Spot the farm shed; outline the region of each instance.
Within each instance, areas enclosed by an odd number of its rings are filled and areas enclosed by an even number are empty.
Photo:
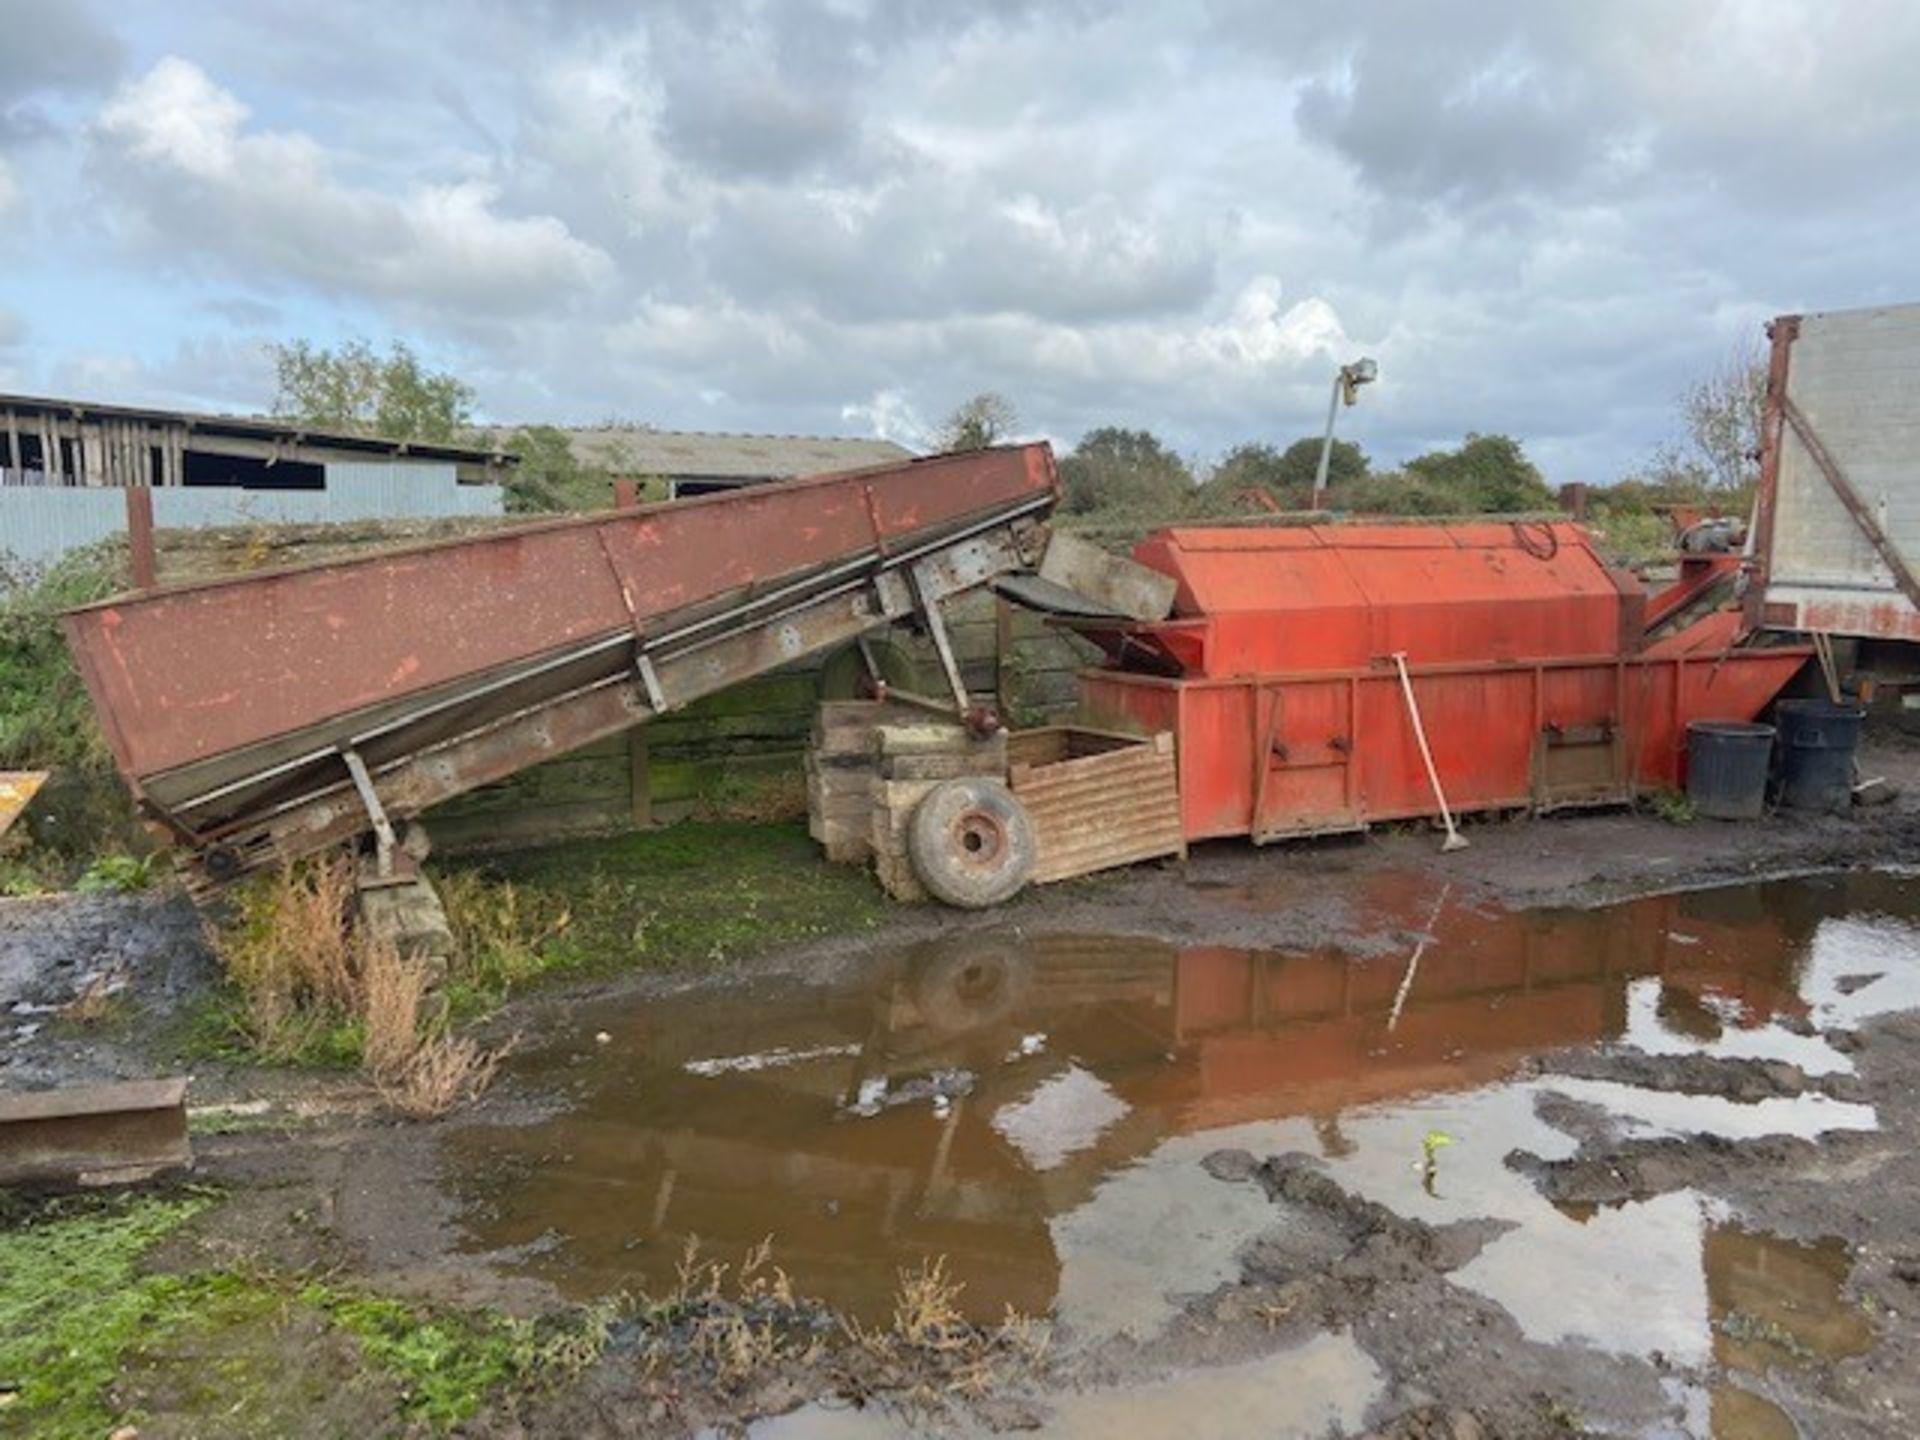
[[[310,430],[285,420],[139,408],[77,400],[0,394],[0,551],[29,566],[47,563],[66,551],[119,533],[126,524],[122,490],[141,486],[153,490],[155,524],[164,527],[320,522],[499,514],[501,485],[514,460],[500,450],[412,443],[363,435]]]

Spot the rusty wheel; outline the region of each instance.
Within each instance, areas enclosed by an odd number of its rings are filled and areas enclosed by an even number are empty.
[[[946,781],[930,792],[914,811],[907,839],[915,873],[930,893],[948,904],[963,908],[987,908],[1014,896],[1028,881],[1036,859],[1032,823],[1021,805],[1003,783],[987,778],[971,778]]]

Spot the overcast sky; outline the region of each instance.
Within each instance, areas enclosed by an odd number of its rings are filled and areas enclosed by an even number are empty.
[[[270,340],[403,339],[473,383],[487,419],[888,435],[913,443],[969,393],[1001,390],[1030,430],[1068,443],[1103,422],[1146,427],[1202,461],[1247,438],[1284,442],[1319,429],[1333,367],[1367,353],[1382,376],[1341,428],[1387,463],[1478,430],[1517,434],[1554,481],[1613,479],[1669,433],[1674,394],[1783,312],[1920,299],[1920,5],[1909,0],[1284,3],[1276,0],[1114,5],[923,0],[370,2],[0,0],[0,389],[185,406],[259,409],[271,400]]]

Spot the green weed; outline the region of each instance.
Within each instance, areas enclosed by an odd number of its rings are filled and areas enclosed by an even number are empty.
[[[81,876],[76,887],[82,894],[116,894],[138,892],[150,888],[155,878],[157,852],[138,857],[123,853],[104,856],[92,863]]]
[[[170,1274],[140,1274],[143,1254],[213,1202],[207,1194],[162,1198],[124,1196],[51,1205],[27,1221],[0,1233],[0,1383],[15,1392],[15,1401],[0,1411],[0,1434],[95,1440],[112,1430],[117,1419],[106,1395],[125,1353],[133,1344],[161,1337],[192,1313],[207,1291],[207,1280]]]
[[[297,1296],[355,1339],[365,1359],[395,1380],[401,1388],[401,1405],[406,1417],[444,1428],[461,1423],[476,1414],[491,1391],[523,1370],[531,1354],[523,1329],[495,1317],[474,1318],[433,1314],[398,1301],[341,1290],[316,1282],[302,1287]]]
[[[1694,805],[1686,793],[1676,789],[1659,789],[1642,797],[1642,803],[1654,815],[1672,825],[1686,825],[1692,823],[1696,816]]]

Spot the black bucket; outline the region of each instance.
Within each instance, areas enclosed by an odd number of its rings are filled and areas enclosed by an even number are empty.
[[[1695,814],[1709,818],[1728,820],[1757,819],[1763,814],[1775,728],[1764,724],[1726,721],[1693,721],[1687,725],[1687,794]]]
[[[1779,740],[1779,799],[1786,808],[1842,814],[1850,809],[1853,777],[1853,757],[1865,715],[1864,707],[1818,699],[1793,699],[1778,701],[1775,708]]]

